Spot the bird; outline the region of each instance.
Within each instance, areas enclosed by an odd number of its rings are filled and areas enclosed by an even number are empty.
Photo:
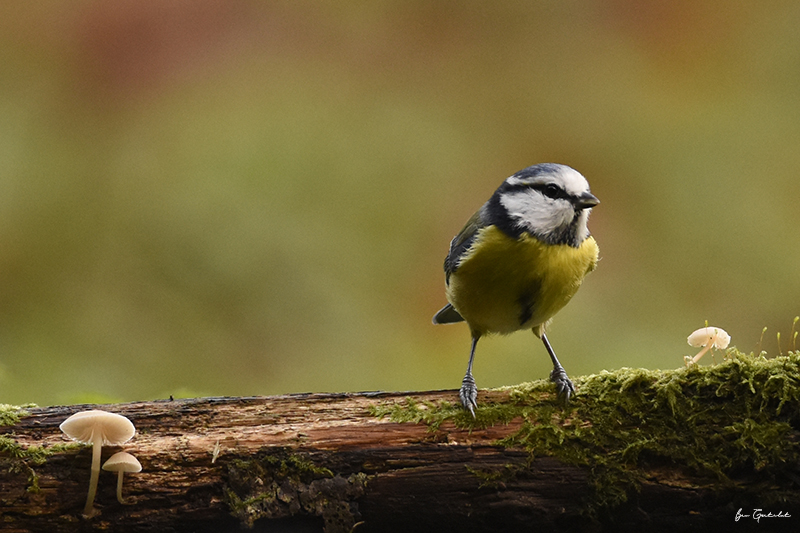
[[[444,264],[447,304],[431,319],[434,324],[468,323],[471,335],[471,345],[467,370],[459,391],[460,403],[475,417],[478,390],[472,372],[478,339],[489,334],[506,334],[529,329],[542,341],[554,365],[549,379],[555,384],[558,395],[567,403],[576,390],[557,357],[545,333],[554,315],[570,301],[588,273],[595,269],[599,255],[599,248],[587,225],[592,208],[599,204],[583,175],[569,166],[553,163],[541,163],[523,169],[504,180],[487,202],[470,217],[463,228],[452,240]]]

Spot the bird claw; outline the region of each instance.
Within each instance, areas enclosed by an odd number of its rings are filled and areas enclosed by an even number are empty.
[[[555,384],[558,396],[564,398],[565,403],[569,402],[570,398],[575,392],[574,386],[572,382],[568,377],[563,367],[557,366],[552,371],[550,375],[550,380]]]
[[[466,375],[462,381],[462,385],[459,392],[459,397],[462,404],[472,415],[475,419],[475,409],[477,406],[477,387],[473,377],[470,374]]]

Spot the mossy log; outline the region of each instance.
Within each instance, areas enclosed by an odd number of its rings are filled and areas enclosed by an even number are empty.
[[[400,393],[302,394],[272,397],[182,399],[109,405],[32,408],[5,407],[0,414],[0,529],[13,532],[134,531],[330,531],[594,531],[790,530],[800,529],[800,354],[771,358],[734,353],[720,365],[668,371],[625,369],[575,379],[578,393],[567,407],[561,405],[546,381],[480,393],[476,420],[455,405],[456,391]],[[94,518],[81,516],[88,485],[91,449],[70,442],[57,428],[71,413],[96,407],[128,416],[138,432],[126,446],[103,448],[103,459],[122,449],[136,455],[143,467],[142,473],[126,475],[123,490],[125,504],[116,502],[114,473],[102,472]]]

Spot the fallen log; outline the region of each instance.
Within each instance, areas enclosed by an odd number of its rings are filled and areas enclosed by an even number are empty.
[[[456,405],[456,391],[289,395],[269,397],[179,399],[96,406],[4,407],[0,415],[0,529],[13,532],[142,531],[324,531],[328,532],[411,531],[598,531],[608,527],[618,531],[712,530],[722,528],[755,526],[796,530],[800,524],[800,354],[769,358],[736,353],[721,365],[666,371],[626,369],[575,379],[579,393],[567,407],[561,404],[546,381],[481,392],[475,419]],[[144,469],[124,477],[125,504],[116,501],[116,474],[101,472],[94,517],[81,516],[88,486],[91,448],[71,442],[57,426],[75,412],[97,408],[121,414],[132,420],[138,433],[127,445],[102,448],[103,461],[121,449],[136,456]]]

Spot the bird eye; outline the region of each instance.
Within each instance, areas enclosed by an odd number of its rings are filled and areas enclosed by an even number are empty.
[[[556,198],[562,195],[561,190],[557,185],[553,184],[546,184],[542,190],[545,195],[550,198]]]

